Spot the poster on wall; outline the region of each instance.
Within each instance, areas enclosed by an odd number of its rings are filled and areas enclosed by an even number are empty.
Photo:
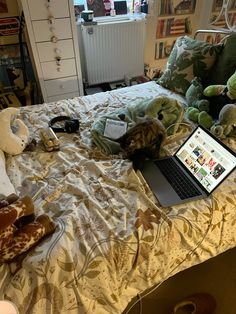
[[[105,14],[105,10],[104,1],[102,0],[87,0],[87,4],[88,10],[93,10],[94,12],[94,14],[95,18],[97,16],[104,16]]]
[[[0,13],[8,13],[7,0],[0,0]]]

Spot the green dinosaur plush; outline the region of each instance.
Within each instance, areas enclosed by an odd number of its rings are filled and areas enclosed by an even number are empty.
[[[220,138],[224,138],[228,136],[235,137],[236,137],[236,104],[226,104],[222,109],[219,115],[219,120],[211,127],[210,131],[215,135]]]
[[[203,90],[200,78],[194,78],[189,88],[186,93],[186,98],[188,106],[188,109],[186,113],[187,117],[191,120],[209,129],[213,126],[214,122],[219,119],[219,115],[224,106],[228,104],[236,103],[236,71],[228,80],[226,85],[211,85],[207,87]],[[196,108],[198,110],[192,110]]]
[[[197,108],[201,111],[208,111],[209,107],[209,102],[202,97],[204,97],[203,92],[203,87],[201,83],[201,79],[199,77],[195,77],[191,82],[191,84],[187,91],[185,96],[187,101],[188,107],[192,107]]]
[[[188,118],[190,120],[208,129],[212,126],[214,122],[212,117],[205,111],[200,111],[198,108],[190,107],[188,109],[187,107],[186,115]]]
[[[208,114],[209,106],[209,101],[205,99],[204,98],[203,92],[204,90],[202,85],[201,80],[199,77],[195,77],[191,82],[191,84],[187,91],[185,96],[187,101],[188,108],[186,112],[186,115],[188,119],[203,126],[204,127],[209,129],[213,124],[213,120],[211,116]]]

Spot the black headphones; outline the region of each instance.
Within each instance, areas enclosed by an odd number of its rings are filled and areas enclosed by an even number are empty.
[[[54,132],[60,132],[73,133],[78,131],[79,129],[80,124],[78,119],[74,119],[67,116],[58,116],[50,120],[49,125],[50,129],[51,127]],[[53,126],[56,122],[60,122],[61,121],[65,121],[64,126],[65,127],[53,127]]]

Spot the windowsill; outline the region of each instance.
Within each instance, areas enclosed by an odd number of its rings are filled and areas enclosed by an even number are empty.
[[[146,14],[144,13],[134,13],[132,14],[126,14],[113,16],[109,16],[95,17],[93,20],[93,22],[97,22],[97,24],[107,24],[114,23],[127,22],[137,20],[142,20],[146,18]],[[77,21],[78,24],[81,24],[82,20],[80,17]]]

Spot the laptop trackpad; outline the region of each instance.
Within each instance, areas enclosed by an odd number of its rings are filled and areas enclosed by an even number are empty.
[[[172,187],[159,169],[155,164],[153,161],[146,161],[145,164],[144,168],[141,172],[148,185],[149,185],[154,194],[155,195],[162,206],[169,206],[174,204],[178,204],[183,202],[179,196]]]

